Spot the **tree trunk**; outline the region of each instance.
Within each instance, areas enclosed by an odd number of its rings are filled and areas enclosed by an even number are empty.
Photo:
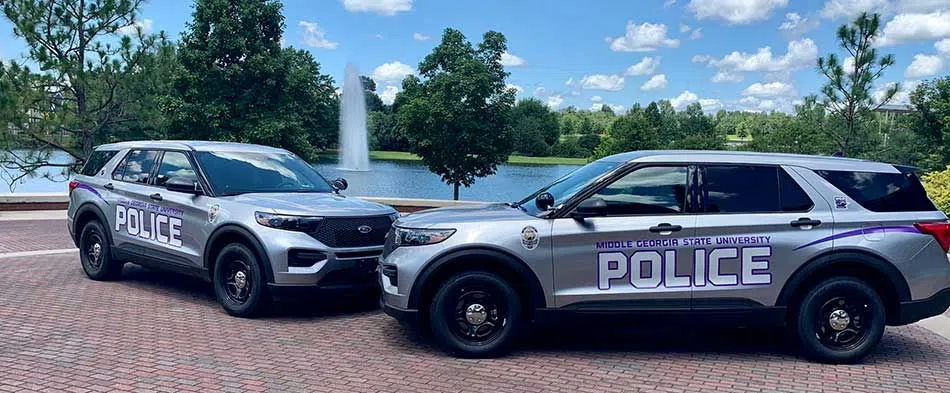
[[[453,200],[459,200],[459,183],[454,183],[454,195]]]

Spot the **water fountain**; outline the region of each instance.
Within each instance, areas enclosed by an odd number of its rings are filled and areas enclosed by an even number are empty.
[[[370,167],[367,134],[367,115],[363,88],[358,69],[355,65],[348,64],[345,71],[343,91],[341,99],[340,130],[340,169],[351,171],[368,171]]]

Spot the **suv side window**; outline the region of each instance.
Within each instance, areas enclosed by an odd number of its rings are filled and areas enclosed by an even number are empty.
[[[98,150],[93,152],[79,173],[85,176],[95,176],[118,152],[116,151],[102,150]]]
[[[158,152],[153,150],[134,150],[128,154],[117,168],[113,174],[113,179],[120,181],[144,184],[148,184],[152,169],[153,169]]]
[[[868,172],[834,171],[815,171],[822,177],[866,209],[875,212],[892,212],[933,211],[938,210],[928,197],[917,176],[912,173],[890,173]]]
[[[193,181],[197,181],[197,176],[186,154],[176,151],[166,151],[163,155],[155,180],[155,185],[164,187],[165,183],[171,178],[176,177],[182,177],[187,178]]]
[[[772,166],[732,165],[716,165],[706,167],[703,182],[705,189],[705,211],[712,213],[762,213],[808,211],[814,204],[809,197],[784,169]]]
[[[688,170],[686,166],[665,166],[661,167],[648,167],[635,170],[597,192],[593,197],[599,197],[607,203],[607,215],[614,216],[653,214],[675,214],[682,213],[686,210],[687,184]]]
[[[805,212],[811,210],[814,205],[813,201],[794,179],[787,173],[785,169],[778,168],[779,176],[779,190],[782,207],[782,212]]]

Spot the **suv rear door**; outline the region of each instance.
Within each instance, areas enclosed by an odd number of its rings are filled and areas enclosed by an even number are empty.
[[[692,308],[699,311],[750,309],[773,305],[784,283],[799,266],[827,248],[802,246],[814,240],[831,236],[834,225],[830,204],[790,168],[768,165],[710,164],[702,167],[700,173],[700,202],[703,212],[697,219],[696,237],[705,239],[710,244],[696,253],[697,267],[703,266],[703,272],[695,272]]]
[[[112,230],[115,231],[114,246],[121,251],[145,255],[148,251],[149,241],[154,236],[149,225],[148,214],[151,201],[149,196],[157,191],[152,182],[157,160],[160,154],[159,150],[142,150],[138,149],[129,151],[112,172],[112,181],[104,187],[112,191],[112,195],[115,199],[112,204],[114,209],[110,214]]]

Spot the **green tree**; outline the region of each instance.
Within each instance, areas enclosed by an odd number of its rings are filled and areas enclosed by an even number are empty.
[[[930,197],[939,209],[946,213],[950,213],[950,167],[947,167],[942,170],[935,171],[925,174],[921,179],[929,197]]]
[[[874,44],[880,33],[880,15],[863,13],[850,25],[842,25],[837,32],[838,45],[849,54],[854,62],[845,70],[845,62],[841,61],[835,53],[817,59],[818,70],[829,80],[822,88],[823,102],[828,111],[844,121],[843,127],[829,127],[825,129],[843,155],[851,153],[853,143],[862,136],[861,123],[870,113],[891,100],[900,88],[898,84],[890,85],[879,100],[875,100],[871,91],[874,81],[881,77],[883,72],[895,63],[893,55],[879,56]]]
[[[402,130],[398,127],[397,122],[396,115],[387,111],[376,111],[368,113],[367,124],[369,136],[369,142],[371,150],[396,151],[409,151],[409,143]]]
[[[28,59],[37,65],[40,72],[34,75],[23,67],[11,66],[5,72],[8,81],[6,87],[23,96],[16,105],[7,107],[7,116],[15,117],[16,135],[4,136],[5,145],[0,156],[0,165],[16,173],[16,177],[33,175],[41,167],[58,166],[67,170],[74,164],[50,159],[57,152],[65,153],[77,162],[89,157],[95,144],[112,140],[115,128],[133,120],[135,114],[128,108],[140,98],[122,93],[131,79],[144,72],[142,60],[164,39],[160,36],[145,36],[140,28],[133,36],[120,34],[119,29],[133,25],[141,0],[5,0],[0,3],[4,16],[13,26],[14,35],[24,40],[28,47]],[[12,148],[29,145],[33,150],[25,154]]]
[[[673,140],[673,148],[680,149],[711,150],[721,150],[725,148],[725,136],[718,134],[714,120],[704,114],[700,103],[694,103],[687,106],[686,110],[678,113],[679,138]]]
[[[560,135],[557,114],[550,111],[547,105],[536,99],[523,99],[516,104],[512,111],[512,133],[515,151],[528,156],[544,156],[550,154],[551,147],[557,143]]]
[[[366,103],[366,110],[369,112],[384,110],[384,104],[381,99],[376,93],[377,85],[374,80],[370,77],[363,75],[360,76],[361,82],[364,92]]]
[[[936,156],[936,159],[931,158],[928,166],[942,168],[950,162],[950,76],[940,78],[922,83],[911,93],[911,102],[915,110],[911,117],[910,127],[915,133],[924,147],[917,152]]]
[[[175,80],[173,95],[164,108],[171,121],[171,136],[212,140],[236,141],[269,145],[286,148],[307,159],[314,159],[317,149],[326,148],[335,142],[338,126],[338,104],[331,77],[320,73],[320,67],[309,52],[292,48],[281,48],[280,40],[284,26],[281,4],[275,0],[198,0],[194,8],[193,18],[183,36],[178,56],[183,70]]]
[[[398,95],[395,104],[400,127],[406,131],[412,152],[421,156],[424,164],[454,188],[453,197],[458,200],[460,186],[469,187],[477,178],[495,174],[498,164],[505,162],[512,151],[510,115],[515,99],[513,91],[506,88],[505,81],[508,75],[501,63],[501,55],[507,48],[505,37],[500,33],[491,31],[484,34],[482,42],[474,49],[461,32],[453,29],[445,29],[441,42],[418,66],[420,77],[410,76],[403,81],[403,92]]]
[[[656,127],[651,125],[645,111],[637,105],[625,114],[618,117],[611,125],[606,135],[594,152],[594,159],[614,154],[628,151],[657,149],[661,147],[661,141]]]

